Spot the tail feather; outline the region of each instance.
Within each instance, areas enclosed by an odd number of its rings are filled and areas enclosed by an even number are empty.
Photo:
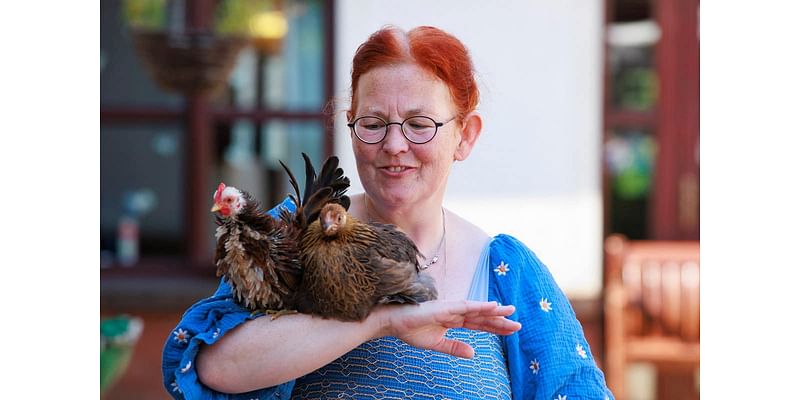
[[[304,159],[306,176],[305,186],[303,194],[303,204],[307,203],[308,199],[315,190],[314,189],[317,178],[315,169],[308,155],[303,152],[302,155]]]
[[[303,195],[303,219],[309,223],[317,219],[322,208],[325,204],[332,203],[338,203],[348,210],[350,203],[350,199],[345,194],[350,185],[350,180],[344,174],[343,169],[339,167],[339,161],[338,157],[334,156],[329,157],[323,164],[318,176],[307,154],[303,153],[306,169],[306,186]]]
[[[304,228],[311,222],[317,219],[323,206],[329,203],[337,203],[342,205],[345,209],[349,209],[350,199],[345,194],[350,185],[350,180],[344,174],[343,169],[338,166],[339,162],[338,157],[332,156],[325,161],[318,176],[309,156],[305,153],[301,153],[304,159],[306,179],[304,189],[301,196],[297,179],[288,167],[283,162],[279,162],[289,177],[294,193],[289,195],[290,199],[294,202],[297,208],[297,223]]]
[[[289,196],[291,200],[295,203],[295,206],[299,208],[301,205],[300,201],[301,195],[299,189],[299,185],[294,175],[291,171],[283,162],[279,160],[279,162],[284,169],[288,173],[290,183],[296,193],[294,195],[290,194]]]
[[[320,189],[313,194],[303,206],[304,219],[310,223],[317,219],[322,209],[325,205],[331,202],[331,195],[332,191],[330,187],[325,187]]]

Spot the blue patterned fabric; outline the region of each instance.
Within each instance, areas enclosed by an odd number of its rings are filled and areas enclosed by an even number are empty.
[[[596,365],[583,331],[567,298],[555,282],[548,269],[529,248],[511,236],[502,234],[495,237],[491,244],[490,265],[492,273],[489,285],[489,299],[504,304],[513,304],[517,311],[509,318],[522,323],[522,329],[514,334],[502,338],[510,375],[513,398],[541,400],[614,399],[606,385],[604,375]]]
[[[324,367],[296,380],[292,399],[486,399],[511,400],[511,396],[507,371],[502,351],[502,343],[497,335],[463,329],[451,329],[446,336],[464,341],[475,347],[476,355],[471,361],[435,352],[415,348],[393,337],[383,337],[365,343]]]
[[[512,236],[502,234],[493,238],[487,247],[473,281],[470,297],[484,297],[488,285],[488,300],[515,305],[517,311],[509,318],[522,323],[522,329],[513,335],[500,337],[491,334],[453,328],[447,335],[467,342],[477,350],[473,360],[465,360],[435,352],[416,349],[392,337],[379,338],[365,343],[326,366],[295,381],[243,394],[229,395],[213,391],[200,382],[194,369],[194,360],[201,343],[212,344],[230,330],[251,318],[250,312],[233,301],[230,286],[223,281],[214,295],[195,304],[189,309],[165,343],[162,366],[164,387],[176,399],[313,399],[336,398],[369,399],[373,398],[524,399],[542,400],[613,399],[611,392],[607,389],[603,373],[597,368],[582,329],[570,304],[548,270],[531,250]],[[269,212],[276,217],[278,207],[294,208],[288,200]]]

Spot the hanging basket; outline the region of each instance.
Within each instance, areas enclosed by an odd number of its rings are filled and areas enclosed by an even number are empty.
[[[248,38],[233,36],[222,36],[207,32],[195,32],[175,33],[156,31],[133,31],[134,45],[150,76],[161,88],[186,95],[213,95],[225,86],[232,69],[235,65],[238,54],[249,42]]]

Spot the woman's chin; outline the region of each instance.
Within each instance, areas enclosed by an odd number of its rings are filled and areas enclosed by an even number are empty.
[[[413,203],[416,199],[414,189],[408,186],[383,186],[382,190],[380,190],[380,197],[378,201],[386,206],[393,207],[401,207]]]

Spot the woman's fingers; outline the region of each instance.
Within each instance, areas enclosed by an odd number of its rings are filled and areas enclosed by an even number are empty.
[[[386,331],[389,335],[394,336],[415,347],[429,349],[464,358],[472,358],[474,354],[474,349],[464,342],[446,338],[445,333],[447,329],[460,328],[483,331],[500,335],[510,335],[522,328],[520,323],[506,318],[515,312],[514,306],[500,306],[493,302],[465,301],[430,301],[416,307],[406,306],[382,306],[381,312],[388,313],[391,329]]]
[[[521,323],[504,318],[514,313],[515,307],[510,305],[506,306],[498,306],[496,303],[464,301],[465,302],[456,302],[447,305],[446,311],[442,314],[438,315],[437,322],[447,328],[465,328],[475,330],[481,330],[497,334],[508,335],[513,333],[521,329]]]
[[[469,359],[473,358],[475,353],[473,348],[467,344],[461,341],[443,338],[440,342],[430,348],[433,350],[452,355],[457,357]]]
[[[439,304],[445,304],[449,312],[456,314],[468,315],[477,314],[494,314],[507,312],[508,307],[512,307],[511,313],[513,313],[513,306],[498,306],[498,304],[494,302],[475,301],[467,300],[460,301],[443,301]]]
[[[515,312],[515,307],[510,305],[500,306],[493,302],[465,301],[435,301],[424,303],[417,307],[399,306],[384,309],[392,313],[391,324],[392,328],[390,332],[393,336],[401,336],[408,333],[412,333],[420,329],[426,329],[433,326],[439,326],[449,329],[462,327],[474,330],[481,330],[497,334],[507,335],[517,331],[521,328],[521,324],[506,318]]]
[[[489,304],[484,308],[482,308],[476,312],[470,312],[464,315],[471,316],[503,316],[503,317],[511,315],[515,312],[515,307],[512,305],[499,306],[494,303],[491,302],[482,304]]]
[[[503,317],[491,317],[487,318],[483,317],[477,317],[475,318],[470,318],[464,321],[463,326],[465,328],[473,330],[480,330],[501,335],[509,335],[521,329],[521,324],[515,321],[509,320]]]
[[[463,301],[457,301],[453,302],[442,302],[438,304],[444,308],[439,315],[442,316],[451,316],[474,317],[483,316],[487,317],[496,316],[509,316],[515,312],[515,308],[513,305],[499,306],[493,302]]]

